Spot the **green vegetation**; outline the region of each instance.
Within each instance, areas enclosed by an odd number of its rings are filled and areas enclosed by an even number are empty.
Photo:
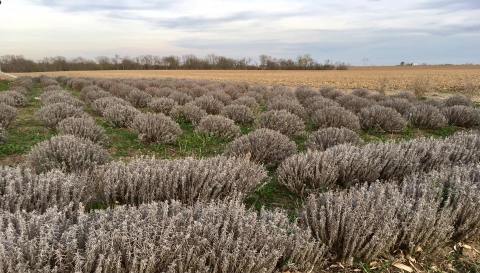
[[[48,129],[39,121],[35,117],[35,112],[40,108],[41,104],[37,97],[41,94],[41,89],[36,87],[29,93],[28,97],[29,103],[26,107],[18,108],[18,115],[14,123],[7,129],[8,137],[8,141],[6,144],[0,145],[0,161],[5,161],[7,162],[12,161],[7,157],[15,157],[27,153],[31,148],[31,147],[40,142],[50,138],[54,133],[53,131]]]
[[[3,91],[8,89],[9,85],[9,81],[1,80],[0,81],[0,91]]]
[[[167,145],[165,144],[144,144],[138,140],[137,134],[125,128],[115,128],[111,126],[101,118],[97,117],[98,123],[105,128],[107,135],[111,141],[108,147],[113,157],[116,158],[138,155],[154,155],[160,158],[179,158],[191,156],[196,157],[204,157],[211,156],[222,153],[224,148],[228,141],[213,137],[201,135],[195,132],[193,126],[189,123],[181,121],[179,123],[183,131],[182,136],[178,139],[176,144]]]

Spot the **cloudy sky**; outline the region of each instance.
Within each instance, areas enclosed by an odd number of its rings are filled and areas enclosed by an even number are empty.
[[[357,65],[368,64],[396,64],[403,60],[421,63],[480,63],[480,0],[319,0],[90,0],[3,0],[0,6],[0,55],[19,54],[36,59],[46,56],[86,57],[122,55],[135,56],[145,54],[163,55],[192,53],[201,56],[211,53],[233,57],[256,57],[262,53],[278,57],[294,57],[303,53],[309,53],[317,60],[331,59]]]

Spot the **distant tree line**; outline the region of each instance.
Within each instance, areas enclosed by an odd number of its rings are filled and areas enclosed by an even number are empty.
[[[100,70],[195,70],[208,70],[212,69],[225,70],[336,70],[345,70],[349,67],[344,63],[334,63],[328,60],[323,63],[316,62],[309,54],[300,56],[295,59],[276,58],[266,55],[261,55],[258,62],[248,58],[235,59],[211,54],[204,57],[198,57],[194,55],[174,56],[163,56],[144,55],[136,57],[123,57],[116,55],[112,57],[101,56],[94,59],[89,59],[80,57],[72,59],[68,59],[61,56],[44,58],[38,61],[30,60],[20,55],[6,55],[0,57],[0,62],[1,70],[5,72],[34,72],[57,71]]]

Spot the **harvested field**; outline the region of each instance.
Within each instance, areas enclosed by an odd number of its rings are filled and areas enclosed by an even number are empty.
[[[408,91],[387,95],[367,90],[357,90],[347,93],[333,89],[292,88],[178,79],[92,79],[39,77],[17,79],[12,82],[0,81],[0,200],[0,245],[6,249],[0,252],[0,264],[12,265],[1,272],[12,273],[23,267],[32,272],[97,272],[101,266],[104,272],[137,272],[137,261],[145,262],[145,273],[168,272],[215,272],[215,268],[225,268],[222,272],[317,272],[480,272],[480,212],[480,111],[468,96],[444,94],[449,98],[433,100]]]
[[[76,71],[25,73],[19,73],[15,75],[30,76],[46,75],[54,77],[58,76],[104,78],[183,78],[203,80],[212,80],[246,82],[259,84],[295,86],[304,85],[315,87],[327,86],[342,89],[353,89],[362,88],[376,90],[384,88],[388,90],[398,90],[411,89],[415,83],[420,81],[425,83],[431,92],[464,92],[466,88],[468,92],[479,91],[480,81],[480,66],[420,66],[416,67],[354,67],[349,70],[309,71],[237,71],[215,70],[159,70],[137,71]]]

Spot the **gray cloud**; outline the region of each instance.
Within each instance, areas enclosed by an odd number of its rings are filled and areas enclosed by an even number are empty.
[[[133,1],[117,0],[119,1],[109,0],[81,1],[74,1],[52,0],[33,0],[33,2],[40,5],[47,6],[53,8],[60,9],[67,12],[103,12],[120,11],[143,10],[149,10],[164,9],[173,5],[174,1],[168,0],[161,0],[157,1],[151,0]]]
[[[429,1],[421,4],[419,8],[430,9],[443,9],[448,11],[469,10],[476,9],[480,9],[480,1],[478,0],[431,0]]]

